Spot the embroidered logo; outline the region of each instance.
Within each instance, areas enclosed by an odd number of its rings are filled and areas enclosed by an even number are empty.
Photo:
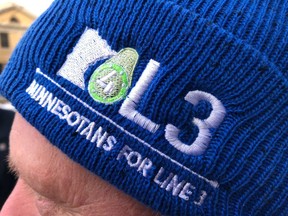
[[[137,109],[141,99],[158,72],[160,68],[160,63],[151,59],[137,82],[128,95],[126,94],[131,86],[133,73],[139,58],[137,51],[131,48],[127,48],[123,49],[118,53],[111,49],[107,41],[102,38],[96,30],[87,28],[80,38],[73,50],[67,57],[66,61],[56,74],[64,78],[80,88],[84,90],[85,88],[84,76],[90,66],[104,59],[109,59],[97,68],[91,76],[88,86],[88,90],[91,97],[97,102],[107,104],[112,104],[120,100],[124,100],[119,110],[119,114],[152,133],[156,133],[160,129],[160,125],[140,113]],[[217,129],[223,121],[227,112],[221,101],[213,95],[209,93],[197,90],[187,92],[187,94],[184,99],[189,103],[196,105],[201,101],[206,101],[211,104],[212,110],[209,117],[203,120],[194,117],[191,123],[199,129],[198,135],[192,143],[183,143],[179,137],[181,130],[169,122],[165,127],[165,138],[174,148],[187,155],[191,155],[195,156],[202,155],[208,147],[212,136],[211,129]]]
[[[88,89],[91,96],[95,101],[106,104],[111,104],[124,99],[131,85],[134,70],[139,58],[137,51],[131,48],[126,48],[121,50],[117,55],[106,61],[106,62],[96,69],[91,78],[89,84]]]
[[[118,53],[109,46],[107,41],[100,36],[97,30],[86,28],[73,50],[57,73],[58,76],[67,80],[84,91],[88,90],[90,97],[98,103],[111,104],[123,100],[118,112],[122,117],[134,124],[151,133],[151,136],[160,131],[156,136],[161,135],[159,146],[170,145],[176,150],[186,155],[196,156],[203,155],[206,151],[212,139],[213,133],[225,119],[226,109],[220,100],[212,94],[201,90],[189,89],[182,97],[183,102],[196,106],[202,101],[208,102],[211,106],[211,113],[204,119],[193,117],[187,126],[192,127],[197,127],[198,133],[193,140],[186,142],[181,138],[181,132],[186,133],[182,126],[178,128],[176,123],[156,120],[142,112],[140,106],[153,81],[159,80],[157,76],[161,71],[161,63],[151,58],[128,95],[128,91],[131,86],[133,74],[139,58],[137,51],[131,48],[122,49]],[[201,206],[204,202],[209,193],[205,186],[200,187],[186,179],[179,173],[168,171],[172,168],[166,169],[164,162],[159,166],[154,162],[156,158],[144,154],[128,144],[125,144],[114,159],[120,162],[126,162],[131,168],[136,170],[151,181],[151,176],[154,183],[167,192],[186,201],[192,200],[195,205]],[[108,152],[113,150],[117,151],[116,147],[119,135],[114,135],[96,122],[76,110],[72,106],[67,104],[35,80],[26,90],[30,97],[49,112],[57,116],[64,121],[78,133],[98,148]],[[125,128],[108,115],[114,114],[103,114],[95,109],[72,92],[67,89],[37,68],[36,73],[52,83],[69,97],[81,104],[96,115],[104,119],[134,141],[148,148],[160,157],[177,166],[204,181],[215,189],[219,187],[219,183],[200,175],[181,162],[176,154],[171,158],[169,151],[164,152],[159,149],[157,143],[150,143],[133,132]],[[95,70],[90,78],[88,85],[85,85],[85,78],[91,66],[102,60],[107,60]]]

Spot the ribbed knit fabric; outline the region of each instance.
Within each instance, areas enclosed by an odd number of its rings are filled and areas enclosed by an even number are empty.
[[[16,49],[0,80],[0,92],[10,100],[20,113],[55,145],[72,159],[117,187],[147,205],[165,215],[205,215],[209,216],[236,215],[288,215],[288,64],[288,2],[283,0],[244,0],[240,1],[222,0],[176,0],[172,1],[154,0],[68,0],[56,0],[48,10],[30,28]],[[112,49],[118,51],[127,47],[135,48],[139,55],[139,60],[134,72],[131,89],[134,87],[151,59],[160,63],[160,68],[137,105],[137,111],[160,126],[154,134],[119,114],[123,100],[108,106],[95,101],[90,97],[87,88],[83,89],[56,75],[87,28],[95,29]],[[71,127],[57,116],[45,109],[25,91],[34,80],[44,87],[56,97],[82,115],[88,118],[117,139],[115,146],[111,151],[105,151],[89,141],[76,130],[77,126]],[[185,143],[192,143],[198,135],[199,131],[192,122],[193,118],[206,119],[211,113],[211,104],[203,101],[195,106],[183,99],[187,93],[195,90],[209,93],[221,101],[226,111],[225,117],[217,129],[210,128],[211,140],[205,152],[199,155],[189,155],[177,150],[165,138],[166,125],[172,124],[181,130],[179,137]],[[195,189],[187,201],[156,183],[155,177],[161,167],[165,169],[162,176],[169,176],[170,173],[177,174],[179,182],[183,180],[192,184]],[[153,163],[153,171],[145,176],[135,168],[128,165],[126,158],[116,159],[126,145],[144,158],[149,158]],[[204,191],[207,195],[203,203],[199,203]],[[94,71],[102,61],[91,66]],[[89,77],[85,75],[85,84],[88,85]],[[36,73],[36,68],[40,68],[43,74]]]

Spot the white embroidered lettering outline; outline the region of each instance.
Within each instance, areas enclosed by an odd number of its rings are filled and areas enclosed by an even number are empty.
[[[73,52],[67,56],[67,60],[62,67],[57,73],[57,75],[61,76],[80,88],[85,89],[84,75],[89,66],[100,60],[116,55],[117,53],[111,49],[106,40],[102,39],[96,30],[88,28],[87,27],[73,50]],[[220,100],[208,93],[200,91],[191,91],[186,95],[185,100],[194,105],[197,105],[201,99],[207,101],[212,104],[212,113],[207,119],[203,120],[196,118],[193,119],[193,124],[198,127],[199,131],[198,136],[192,144],[188,145],[179,140],[178,135],[179,137],[180,130],[172,124],[168,124],[165,129],[165,137],[168,142],[177,149],[185,154],[197,156],[202,154],[206,151],[211,139],[210,128],[217,128],[223,120],[226,114],[226,111]],[[135,86],[125,100],[120,108],[119,113],[126,118],[134,122],[143,128],[154,134],[159,129],[160,125],[155,123],[151,120],[140,113],[137,109],[139,103],[143,95],[156,75],[160,67],[160,63],[152,59],[151,59]],[[112,72],[96,81],[104,89],[104,93],[108,94],[115,88],[112,82],[108,83],[104,82],[116,74]],[[106,101],[100,97],[99,101]],[[98,96],[97,93],[94,97]]]
[[[160,125],[156,124],[146,117],[139,113],[136,109],[139,103],[141,98],[149,86],[159,69],[160,65],[160,63],[156,62],[157,61],[151,59],[146,68],[142,74],[140,78],[123,103],[118,113],[130,120],[141,126],[142,128],[146,129],[151,132],[154,133],[159,129]]]
[[[45,74],[38,68],[37,67],[36,73],[42,76],[48,80],[68,95],[80,103],[85,107],[100,117],[106,120],[110,123],[129,136],[150,149],[154,152],[165,158],[176,165],[187,171],[193,175],[196,176],[206,182],[215,189],[219,187],[219,183],[216,181],[210,180],[204,177],[185,166],[177,161],[168,156],[160,151],[156,149],[150,144],[146,142],[132,133],[126,130],[115,122],[109,118],[93,108],[73,94],[59,84],[51,78]]]
[[[186,154],[195,156],[203,154],[207,148],[210,142],[211,138],[211,134],[209,129],[213,128],[217,128],[222,122],[226,114],[226,110],[220,100],[208,93],[200,91],[191,91],[186,95],[185,100],[194,105],[197,105],[201,101],[208,101],[212,106],[212,111],[210,115],[207,119],[203,120],[194,117],[193,121],[194,125],[198,127],[199,131],[198,135],[194,142],[190,145],[187,145],[179,140],[178,135],[179,137],[180,130],[172,124],[167,124],[165,131],[165,138],[177,149],[182,152]]]
[[[165,190],[174,196],[178,197],[186,201],[192,201],[196,205],[201,206],[204,202],[207,196],[207,192],[203,190],[197,191],[196,187],[184,177],[174,173],[165,171],[166,167],[165,169],[162,165],[160,168],[153,165],[153,161],[149,158],[141,155],[139,152],[135,151],[131,148],[129,146],[125,145],[120,151],[117,157],[118,162],[119,161],[124,159],[129,166],[130,167],[135,169],[141,174],[145,177],[148,177],[148,175],[153,176],[153,182],[158,185],[161,189]],[[193,194],[195,194],[195,198],[190,197]],[[182,179],[180,182],[180,178]]]
[[[221,101],[211,94],[201,91],[191,91],[186,95],[185,100],[194,105],[196,105],[201,101],[205,101],[209,102],[212,106],[212,111],[210,115],[207,119],[203,120],[194,117],[193,121],[194,125],[198,127],[199,131],[198,135],[194,142],[190,146],[180,141],[178,137],[180,132],[178,128],[171,124],[167,124],[165,131],[165,137],[168,142],[177,149],[182,152],[188,155],[192,155],[197,156],[203,154],[206,150],[209,145],[212,136],[210,132],[210,128],[217,128],[222,122],[226,114],[226,111]],[[135,86],[130,93],[120,108],[119,113],[123,116],[137,124],[143,128],[153,133],[154,133],[159,129],[160,125],[153,122],[149,119],[141,114],[136,110],[141,98],[147,89],[160,68],[160,63],[155,61],[156,60],[151,59]]]

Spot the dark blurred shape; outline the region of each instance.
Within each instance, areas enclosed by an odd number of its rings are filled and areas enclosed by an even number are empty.
[[[8,167],[7,158],[9,150],[9,135],[11,128],[14,116],[14,111],[7,109],[7,105],[3,108],[4,106],[0,104],[0,209],[1,209],[4,203],[15,186],[16,180],[13,174],[10,173]]]

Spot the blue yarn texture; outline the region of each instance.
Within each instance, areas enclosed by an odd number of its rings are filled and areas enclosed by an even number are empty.
[[[46,12],[38,18],[19,43],[0,79],[0,93],[10,100],[21,115],[70,158],[138,200],[165,215],[205,215],[209,216],[236,215],[267,215],[288,216],[288,27],[288,2],[283,0],[244,0],[240,1],[222,0],[89,0],[56,0]],[[56,75],[87,28],[97,30],[102,38],[117,52],[129,46],[139,53],[139,60],[133,75],[131,90],[135,86],[151,58],[160,63],[159,70],[138,103],[137,111],[160,126],[154,134],[118,113],[123,101],[119,101],[111,105],[102,104],[93,100],[87,91],[87,76],[85,90]],[[210,130],[211,139],[205,152],[200,155],[187,155],[173,147],[165,138],[165,125],[172,124],[180,129],[179,139],[186,143],[193,143],[199,132],[198,128],[191,122],[194,117],[205,119],[211,112],[211,104],[204,101],[195,106],[183,99],[187,93],[196,90],[209,93],[221,101],[226,110],[225,118],[218,128]],[[117,142],[111,151],[106,151],[88,140],[76,130],[79,125],[71,126],[65,121],[41,106],[25,91],[34,80],[45,88],[74,111],[95,122],[96,126],[116,138]],[[125,156],[116,159],[125,146],[130,148],[127,154],[133,152],[142,159],[147,158],[153,162],[153,166],[146,175],[130,164]],[[160,186],[171,173],[178,178],[178,184],[183,181],[191,183],[189,199],[185,200],[165,186]],[[161,167],[164,171],[156,184],[155,178]],[[104,61],[91,66],[93,71]],[[35,72],[39,67],[45,76]],[[80,100],[93,109],[87,108]],[[73,94],[67,94],[63,89]],[[95,111],[103,115],[97,115]],[[203,202],[199,203],[204,196]]]

